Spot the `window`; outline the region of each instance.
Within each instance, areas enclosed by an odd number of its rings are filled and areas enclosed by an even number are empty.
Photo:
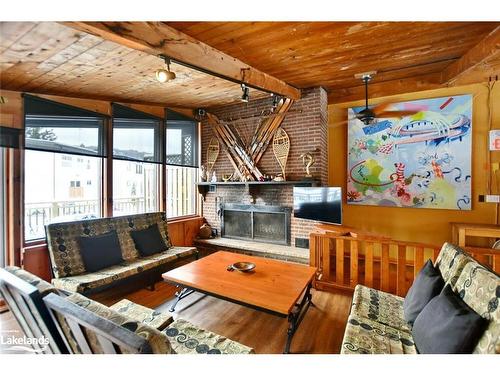
[[[24,176],[24,233],[25,241],[45,238],[45,225],[52,222],[77,220],[100,217],[101,211],[102,158],[104,154],[104,118],[98,114],[27,95],[25,95],[25,161]],[[90,181],[92,184],[83,184],[82,181]]]
[[[77,163],[74,168],[62,168],[64,161],[63,157],[67,155],[57,153],[31,150],[25,150],[25,165],[24,228],[26,241],[40,239],[45,237],[45,225],[52,222],[80,220],[87,218],[101,217],[101,158],[93,157],[82,157],[91,165],[90,170]],[[91,181],[91,185],[82,186],[81,181],[76,178],[83,178],[87,181]]]
[[[197,123],[191,120],[187,121],[175,121],[167,120],[167,150],[166,161],[168,165],[173,165],[191,167],[197,168],[199,166],[198,159],[198,138]]]
[[[160,135],[161,129],[161,120],[144,113],[119,105],[113,105],[113,215],[121,215],[159,211],[159,177],[161,158],[161,139]]]
[[[178,217],[191,215],[195,215],[197,212],[197,190],[195,185],[198,180],[198,168],[180,167],[167,165],[167,205],[166,210],[168,218]]]
[[[159,164],[135,162],[121,160],[113,160],[113,216],[159,211],[158,190],[158,184]],[[138,167],[145,173],[141,174],[134,173]],[[128,168],[129,164],[133,166],[133,172]]]
[[[196,183],[198,179],[198,168],[199,164],[198,155],[199,140],[198,139],[198,124],[190,119],[172,111],[167,111],[166,134],[166,152],[167,174],[166,178],[167,188],[167,205],[166,210],[168,218],[192,215],[197,213],[197,195]]]

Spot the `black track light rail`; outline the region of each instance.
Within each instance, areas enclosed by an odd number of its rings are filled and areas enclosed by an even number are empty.
[[[160,54],[159,57],[163,59],[169,59],[171,63],[177,64],[197,71],[205,74],[209,75],[235,83],[239,85],[243,84],[247,87],[264,92],[274,95],[279,95],[282,97],[284,96],[268,90],[267,90],[239,80],[217,73],[195,65],[178,60],[172,58],[166,55]]]

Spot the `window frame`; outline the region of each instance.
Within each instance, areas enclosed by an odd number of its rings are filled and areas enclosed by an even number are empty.
[[[195,184],[195,188],[194,194],[195,192],[194,207],[195,213],[193,214],[169,217],[167,216],[167,221],[174,221],[178,219],[184,219],[196,217],[201,215],[200,214],[201,200],[198,188]],[[165,174],[167,174],[167,170],[169,166],[176,168],[184,168],[192,170],[196,170],[195,180],[199,180],[199,168],[190,167],[174,165],[169,164],[165,164]],[[168,204],[168,193],[167,189],[168,185],[168,178],[165,184],[166,193],[166,197],[164,211],[167,212]]]
[[[156,121],[156,124],[147,124],[145,121],[144,125],[138,125],[133,121],[140,121],[142,120],[133,119],[113,118],[112,122],[113,142],[115,137],[114,130],[117,129],[135,129],[139,130],[144,129],[153,129],[154,146],[154,156],[152,161],[146,160],[137,159],[129,157],[116,155],[114,153],[114,145],[111,151],[112,157],[113,159],[130,161],[148,163],[163,164],[162,152],[161,139],[160,139],[162,123],[164,121],[156,120],[148,120],[151,121]]]
[[[25,230],[26,222],[25,224],[26,210],[26,183],[25,168],[26,158],[25,151],[23,148],[22,153],[22,160],[21,165],[23,166],[22,171],[22,180],[21,195],[22,199],[21,208],[21,214],[22,226],[21,235],[22,239],[21,242],[24,248],[46,244],[46,238],[26,239]],[[106,158],[102,157],[87,155],[80,155],[86,157],[100,159],[99,176],[98,183],[99,181],[99,195],[97,199],[99,203],[99,207],[98,214],[100,218],[104,218],[106,210],[105,205],[104,192],[105,188],[104,183],[105,177],[104,176],[105,170]],[[69,154],[49,151],[27,149],[28,151],[43,152],[66,155]],[[70,186],[73,181],[77,180],[70,180]],[[67,187],[71,189],[71,186]]]
[[[183,141],[184,135],[184,129],[186,129],[185,124],[190,124],[190,128],[194,129],[193,136],[196,142],[193,146],[193,150],[194,154],[193,159],[195,159],[194,164],[188,164],[183,160],[182,160],[180,164],[168,162],[168,146],[165,147],[165,164],[167,165],[180,167],[199,168],[200,164],[199,150],[200,138],[198,127],[196,122],[192,121],[176,120],[170,120],[166,122],[165,130],[165,134],[166,140],[168,137],[168,129],[177,130],[181,130],[181,138]],[[181,158],[185,160],[185,155],[183,151],[184,146],[182,143],[181,148]]]
[[[73,153],[45,150],[49,152],[100,158],[100,176],[99,187],[100,199],[100,217],[113,217],[113,159],[135,162],[159,164],[157,171],[157,205],[159,211],[167,211],[167,173],[166,152],[167,118],[168,114],[175,113],[168,109],[164,108],[165,118],[156,117],[145,113],[152,119],[158,119],[158,124],[155,130],[155,152],[158,152],[160,161],[156,162],[117,157],[113,156],[113,130],[115,117],[96,112],[96,117],[102,117],[102,125],[99,131],[100,148],[102,146],[102,156],[83,153]],[[19,232],[19,236],[21,249],[46,245],[46,238],[26,240],[24,232],[25,199],[24,148],[14,155],[14,162],[20,166],[19,182],[16,189],[20,195],[19,206],[19,220],[21,224]],[[196,166],[168,164],[173,166],[199,169],[201,154],[201,138],[200,123],[194,119],[181,115],[182,119],[171,120],[172,122],[181,123],[185,121],[193,122],[195,127],[196,151]],[[167,218],[167,222],[172,223],[190,219],[200,217],[201,199],[195,187],[195,214]],[[87,110],[62,103],[54,102],[58,105],[68,108],[76,108],[84,112],[93,113]],[[23,126],[27,114],[23,105]],[[109,103],[109,113],[112,113],[114,103]],[[20,137],[25,137],[25,125]],[[8,169],[9,175],[16,172]],[[37,151],[45,151],[38,149],[33,149]],[[21,256],[17,253],[16,257]],[[115,118],[121,120],[123,118]],[[7,261],[10,262],[7,256]]]
[[[56,150],[47,150],[26,148],[30,150],[44,152],[68,154],[73,156],[77,155],[87,157],[93,157],[101,159],[100,164],[99,199],[99,213],[100,217],[106,217],[108,212],[107,204],[106,189],[108,169],[107,166],[107,160],[110,156],[108,151],[110,120],[110,116],[102,113],[93,111],[51,100],[27,94],[22,94],[23,99],[22,114],[22,144],[25,145],[26,133],[26,117],[29,116],[47,117],[56,116],[55,114],[33,113],[27,113],[26,103],[26,99],[41,102],[46,102],[49,107],[58,108],[63,112],[66,111],[73,112],[74,116],[66,115],[62,115],[58,117],[72,118],[70,117],[100,119],[102,123],[98,127],[98,150],[97,154],[59,152]],[[17,185],[20,199],[19,206],[19,223],[20,221],[19,240],[20,244],[23,249],[35,246],[41,246],[46,244],[46,238],[27,240],[25,234],[25,224],[24,220],[26,212],[25,207],[25,196],[26,192],[25,185],[25,151],[26,147],[22,147],[14,157],[14,163],[20,165],[20,180]],[[17,173],[14,169],[13,173]],[[20,257],[20,255],[15,256]]]

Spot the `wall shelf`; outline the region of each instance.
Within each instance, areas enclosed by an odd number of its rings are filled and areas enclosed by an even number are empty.
[[[301,180],[297,181],[259,181],[237,182],[200,182],[196,183],[199,193],[203,196],[204,201],[205,199],[206,195],[209,191],[211,186],[224,187],[232,187],[245,186],[248,188],[249,194],[255,198],[259,191],[260,187],[277,186],[296,186],[305,187],[320,186],[320,181],[316,180]]]

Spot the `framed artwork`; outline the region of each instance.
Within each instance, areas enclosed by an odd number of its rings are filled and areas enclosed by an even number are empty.
[[[471,210],[471,157],[472,135],[472,94],[448,97],[418,100],[391,104],[387,111],[407,111],[413,114],[399,118],[377,118],[375,123],[367,126],[354,116],[364,107],[348,108],[348,143],[347,204],[402,207],[467,210]]]

